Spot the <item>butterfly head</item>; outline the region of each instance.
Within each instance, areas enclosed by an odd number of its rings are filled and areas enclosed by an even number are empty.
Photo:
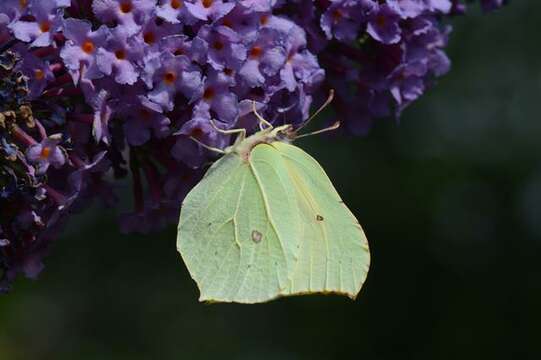
[[[307,136],[321,133],[338,128],[339,122],[334,123],[332,126],[319,130],[308,133],[299,134],[299,131],[303,128],[318,114],[332,101],[334,95],[334,91],[330,90],[328,98],[322,106],[300,126],[295,126],[292,124],[287,124],[275,127],[260,114],[258,113],[255,100],[252,104],[254,116],[259,120],[259,125],[260,131],[250,136],[246,137],[246,130],[240,129],[226,131],[217,129],[220,132],[228,134],[235,133],[239,133],[239,136],[235,140],[234,144],[225,149],[222,153],[235,153],[245,160],[249,160],[252,149],[259,144],[270,144],[277,141],[290,143],[299,138]]]
[[[280,141],[289,143],[294,141],[297,136],[297,132],[295,128],[292,124],[288,124],[280,126],[279,126],[273,129],[269,135],[270,135],[270,140],[275,141]]]
[[[278,140],[289,143],[293,142],[298,136],[298,129],[296,129],[293,125],[289,124],[285,125],[283,129],[279,132],[278,136]]]

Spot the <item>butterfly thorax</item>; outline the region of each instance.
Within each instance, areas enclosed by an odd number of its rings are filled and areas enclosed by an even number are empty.
[[[276,128],[268,127],[263,129],[250,136],[244,138],[238,137],[234,144],[225,149],[225,153],[234,153],[239,155],[244,161],[249,161],[251,152],[258,144],[268,144],[279,141],[291,142],[294,137],[290,135],[294,134],[293,126],[289,124],[275,127]]]

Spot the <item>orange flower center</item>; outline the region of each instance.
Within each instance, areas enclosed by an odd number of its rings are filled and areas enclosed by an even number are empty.
[[[180,48],[178,48],[174,51],[174,55],[176,56],[183,55],[185,53],[184,49]]]
[[[269,16],[268,15],[265,15],[261,16],[260,20],[260,24],[262,25],[266,25],[267,24],[269,20]]]
[[[88,54],[94,53],[95,47],[92,41],[90,40],[86,40],[82,45],[81,47],[84,52]]]
[[[146,32],[143,36],[144,42],[150,45],[154,43],[155,43],[155,34],[152,32]]]
[[[164,74],[163,79],[166,84],[171,85],[176,81],[177,77],[176,73],[172,72],[173,71],[169,71]]]
[[[44,32],[49,32],[51,25],[49,21],[44,21],[39,24],[39,26],[41,31]]]
[[[336,9],[331,14],[331,16],[334,22],[338,22],[342,17],[342,12],[341,14],[340,10]]]
[[[223,72],[224,72],[225,75],[230,76],[233,74],[233,70],[229,68],[224,68]]]
[[[295,55],[295,54],[296,53],[292,52],[288,55],[287,60],[287,62],[291,62],[293,58]]]
[[[20,7],[24,9],[25,8],[28,6],[28,0],[19,0],[19,3]]]
[[[251,58],[256,58],[260,57],[262,53],[262,49],[261,47],[255,46],[250,50],[249,54]]]
[[[382,15],[378,15],[376,18],[376,23],[380,26],[384,26],[386,22],[386,20],[385,16]]]
[[[133,7],[131,1],[125,1],[120,4],[120,8],[121,12],[126,13],[128,13],[132,11]]]
[[[182,7],[183,5],[183,1],[181,0],[171,0],[171,7],[174,9],[178,9]]]
[[[213,2],[213,0],[203,0],[202,3],[205,8],[208,8],[212,6]]]
[[[190,133],[191,136],[195,138],[199,139],[203,136],[204,132],[199,128],[194,128]]]
[[[43,159],[47,159],[49,156],[51,152],[51,148],[47,146],[44,146],[41,151],[40,154],[40,158]]]
[[[231,20],[229,19],[224,19],[222,22],[223,25],[227,27],[232,28],[233,26],[233,24]]]
[[[212,45],[212,46],[214,49],[219,51],[223,49],[224,45],[223,43],[219,41],[215,41]]]
[[[120,60],[124,60],[126,58],[126,54],[124,50],[120,49],[118,50],[116,50],[115,53],[116,58]]]
[[[215,93],[215,92],[212,88],[208,87],[210,88],[206,88],[203,95],[203,98],[208,101],[209,100],[210,100],[214,97]]]
[[[40,69],[35,69],[34,71],[34,75],[36,80],[40,80],[44,79],[45,75],[44,71]]]

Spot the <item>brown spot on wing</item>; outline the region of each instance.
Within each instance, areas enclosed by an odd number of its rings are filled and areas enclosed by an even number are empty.
[[[263,236],[259,231],[255,230],[253,230],[251,234],[251,237],[254,243],[258,243],[261,242]]]

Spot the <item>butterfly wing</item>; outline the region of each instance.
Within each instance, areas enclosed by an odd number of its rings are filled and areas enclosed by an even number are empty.
[[[317,161],[298,147],[280,142],[275,142],[271,145],[278,150],[284,159],[290,177],[293,182],[303,230],[300,250],[296,267],[290,278],[290,284],[282,291],[283,295],[290,295],[319,292],[324,293],[340,293],[355,299],[366,278],[369,267],[370,257],[367,240],[363,231],[357,220],[341,199],[328,177]]]
[[[214,301],[251,303],[267,301],[279,296],[281,289],[287,287],[289,276],[293,271],[300,236],[299,215],[294,199],[293,188],[283,159],[275,149],[268,145],[258,145],[252,152],[248,163],[235,154],[225,155],[212,166],[200,183],[194,187],[183,202],[178,231],[177,247],[191,275],[200,288],[200,301]]]

